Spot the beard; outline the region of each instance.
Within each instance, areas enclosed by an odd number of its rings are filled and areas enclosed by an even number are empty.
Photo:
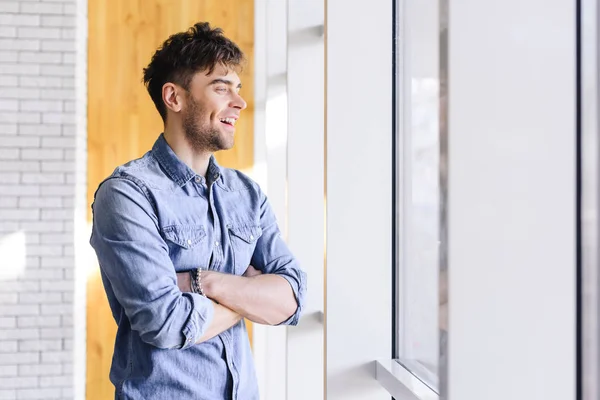
[[[189,105],[183,118],[183,128],[187,141],[195,152],[215,152],[221,150],[226,150],[233,147],[233,138],[228,137],[225,133],[221,132],[218,128],[211,126],[210,122],[203,124],[201,121],[205,120],[206,111],[199,102],[197,102],[189,93],[188,98]]]

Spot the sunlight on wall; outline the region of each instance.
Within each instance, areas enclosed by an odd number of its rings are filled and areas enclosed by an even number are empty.
[[[19,231],[0,238],[0,260],[2,260],[0,264],[0,280],[8,280],[15,279],[21,275],[24,272],[26,264],[26,239],[25,232]]]

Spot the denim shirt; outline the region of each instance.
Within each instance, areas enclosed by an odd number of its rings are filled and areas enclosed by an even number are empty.
[[[140,400],[169,399],[217,400],[224,399],[254,400],[259,398],[255,371],[245,324],[243,320],[217,336],[200,344],[196,344],[212,321],[214,310],[212,301],[197,294],[180,292],[175,272],[187,271],[200,267],[229,274],[242,275],[250,264],[265,274],[276,274],[286,279],[291,286],[298,305],[296,312],[282,324],[296,325],[302,309],[306,289],[306,276],[282,239],[272,208],[257,184],[238,171],[220,167],[212,157],[205,178],[199,176],[178,158],[161,134],[152,149],[142,157],[117,168],[97,189],[93,206],[93,226],[90,242],[97,254],[102,278],[114,319],[118,325],[110,378],[116,389],[115,398]]]

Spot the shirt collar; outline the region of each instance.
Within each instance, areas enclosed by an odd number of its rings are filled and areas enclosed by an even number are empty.
[[[164,137],[164,134],[161,134],[153,145],[152,153],[166,172],[169,177],[180,186],[185,185],[189,180],[193,179],[197,175],[191,168],[178,158],[178,157],[169,145]],[[221,168],[217,163],[214,155],[211,155],[206,176],[208,183],[222,178],[222,172]]]

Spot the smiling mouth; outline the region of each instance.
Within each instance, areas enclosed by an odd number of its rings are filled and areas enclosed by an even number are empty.
[[[234,127],[235,123],[236,123],[236,119],[232,118],[222,118],[221,117],[220,122],[229,126]]]

